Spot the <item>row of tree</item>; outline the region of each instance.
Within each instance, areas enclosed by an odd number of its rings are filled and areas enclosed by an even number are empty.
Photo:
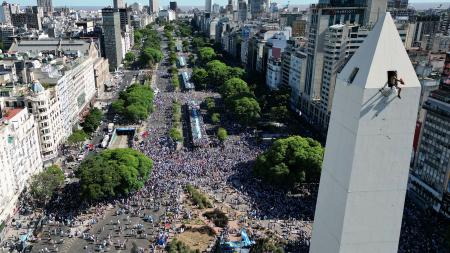
[[[177,23],[176,21],[177,28],[176,35],[179,37],[184,37],[182,38],[190,37],[192,34],[192,29],[189,22],[183,21],[178,21]]]
[[[139,57],[139,61],[141,66],[151,66],[159,62],[163,59],[163,55],[161,51],[160,45],[161,43],[161,39],[157,31],[150,25],[149,25],[144,28],[134,31],[135,43],[141,48],[141,52]],[[129,61],[136,56],[130,54],[128,57]],[[127,55],[126,58],[127,61]]]
[[[85,118],[82,124],[80,125],[83,127],[81,131],[78,129],[73,131],[71,135],[68,137],[67,142],[69,145],[73,145],[82,143],[83,142],[87,139],[90,134],[91,136],[101,124],[102,118],[103,118],[103,114],[101,110],[95,107],[91,109],[89,113]]]
[[[194,68],[192,73],[191,80],[195,85],[201,88],[211,87],[212,88],[219,88],[228,80],[232,78],[243,78],[246,72],[242,68],[236,67],[232,67],[228,66],[220,60],[213,60],[208,62],[207,62],[204,68]]]
[[[169,135],[172,139],[173,140],[177,142],[182,142],[183,140],[182,130],[181,119],[182,115],[181,110],[181,105],[176,101],[174,101],[172,107],[172,126],[170,130],[169,131]]]
[[[148,86],[135,83],[129,87],[124,91],[121,92],[118,99],[112,103],[112,109],[117,113],[121,115],[131,122],[136,122],[147,119],[150,113],[153,112],[153,102],[154,94],[152,89]]]

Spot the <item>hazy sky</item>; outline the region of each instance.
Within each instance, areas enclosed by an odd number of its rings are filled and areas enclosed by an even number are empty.
[[[53,0],[53,5],[56,6],[103,6],[112,5],[113,0],[71,0],[73,1],[65,0]],[[205,0],[176,0],[179,6],[184,6],[188,5],[191,6],[195,6],[204,5]],[[23,6],[36,5],[37,0],[7,0],[7,2],[13,3],[17,3]],[[298,5],[314,3],[318,2],[318,0],[290,0],[290,4],[294,5]],[[420,2],[428,3],[439,2],[444,2],[446,1],[426,0],[410,0],[409,3]],[[128,0],[127,3],[131,4],[135,2],[140,3],[144,5],[148,5],[148,0]],[[160,0],[160,6],[166,6],[169,4],[169,0]],[[227,3],[227,0],[212,0],[216,3],[223,5]],[[284,5],[289,1],[287,0],[276,0],[277,3]]]

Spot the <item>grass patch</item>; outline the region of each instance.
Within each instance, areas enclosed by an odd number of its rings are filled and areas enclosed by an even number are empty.
[[[211,240],[213,240],[215,234],[213,230],[206,226],[198,228],[191,228],[182,233],[177,236],[174,240],[182,243],[192,252],[204,252],[207,250]],[[175,250],[171,252],[176,252]],[[180,252],[182,251],[177,251]]]
[[[212,208],[212,204],[211,203],[206,196],[199,191],[199,190],[192,186],[193,185],[188,184],[186,187],[187,192],[188,192],[191,197],[194,204],[198,206],[199,209],[210,208]]]

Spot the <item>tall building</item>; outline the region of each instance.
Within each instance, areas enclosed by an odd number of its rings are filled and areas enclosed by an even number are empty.
[[[159,0],[149,0],[149,12],[152,13],[158,13],[159,11]]]
[[[300,110],[310,123],[317,126],[321,126],[317,119],[322,119],[326,116],[316,108],[320,105],[321,93],[323,82],[325,55],[326,51],[325,38],[327,32],[330,26],[347,23],[352,24],[366,26],[371,26],[373,21],[377,20],[380,13],[384,13],[385,11],[387,0],[358,0],[339,1],[320,1],[318,5],[311,5],[307,28],[308,33],[307,50],[308,57],[306,64],[305,85],[299,100]],[[384,6],[384,11],[378,11],[380,6]],[[378,10],[373,12],[372,8]]]
[[[125,5],[123,0],[113,0],[113,7],[117,9],[120,8],[125,8]]]
[[[29,114],[27,110],[22,107],[15,108],[7,107],[0,101],[0,170],[1,175],[0,180],[0,223],[4,223],[15,209],[19,196],[27,184],[28,179],[36,173],[42,170],[43,166],[43,162],[41,158],[41,153],[38,136],[38,127],[33,115]]]
[[[238,0],[238,20],[241,21],[245,21],[249,18],[247,17],[248,9],[247,2],[244,0]]]
[[[169,6],[170,9],[174,11],[177,11],[177,2],[175,1],[170,1]]]
[[[216,3],[212,5],[212,13],[219,13],[220,11],[220,5]]]
[[[407,9],[408,7],[408,0],[388,0],[388,9]]]
[[[212,10],[212,7],[214,3],[213,0],[205,0],[205,12],[210,12],[211,14]]]
[[[439,90],[431,95],[424,104],[423,107],[426,113],[425,120],[423,124],[417,157],[411,173],[410,189],[415,195],[424,207],[431,208],[437,212],[441,212],[450,218],[450,148],[448,144],[450,141],[450,91]]]
[[[37,0],[37,5],[38,7],[42,7],[45,15],[51,15],[53,13],[53,9],[52,0]]]
[[[11,51],[22,53],[26,52],[31,56],[40,55],[47,64],[43,64],[36,59],[36,64],[29,67],[23,66],[16,70],[18,74],[20,83],[32,83],[31,88],[16,85],[12,92],[0,94],[1,98],[7,107],[27,107],[29,112],[33,114],[39,131],[39,142],[41,146],[42,157],[43,161],[49,161],[57,157],[60,146],[71,134],[74,127],[85,114],[96,93],[96,84],[106,78],[101,76],[107,66],[107,61],[99,62],[99,53],[95,44],[82,41],[70,40],[48,40],[30,41],[15,41],[11,47]],[[85,54],[80,58],[79,53]],[[45,83],[45,87],[40,82]]]
[[[40,14],[27,12],[28,13],[22,13],[12,14],[12,25],[18,27],[25,27],[25,26],[29,29],[43,30],[42,29],[42,25],[41,20],[42,16]]]
[[[254,18],[260,17],[269,10],[270,2],[269,0],[249,0],[250,7],[250,11],[253,19]]]
[[[12,16],[11,10],[11,6],[9,3],[5,2],[4,1],[0,7],[0,23],[10,25],[11,23],[11,14]]]
[[[122,45],[121,30],[120,15],[117,9],[109,8],[102,9],[103,24],[104,36],[105,50],[105,55],[109,62],[111,70],[115,70],[121,63],[123,58]]]
[[[326,33],[325,40],[325,47],[322,84],[320,94],[320,101],[315,109],[319,112],[317,120],[318,125],[325,131],[329,123],[330,116],[337,75],[360,46],[369,33],[368,29],[363,28],[358,25],[348,25],[338,24],[330,27]]]
[[[16,34],[16,28],[13,26],[7,25],[3,25],[5,26],[0,26],[0,38],[3,43],[4,50],[8,50],[9,48],[12,44],[14,39],[13,39]]]
[[[373,252],[393,253],[397,252],[403,213],[412,145],[421,90],[420,83],[390,15],[388,13],[382,16],[359,49],[338,75],[320,183],[310,250],[310,253],[350,253]],[[401,99],[397,97],[398,91],[387,86],[396,74],[404,80],[405,84],[401,92]]]
[[[426,208],[430,208],[447,216],[450,217],[450,114],[450,51],[446,59],[442,79],[442,83],[439,89],[431,93],[430,97],[426,100],[422,107],[425,112],[425,117],[424,121],[421,125],[420,137],[418,145],[418,151],[411,171],[409,189],[417,198],[420,204]]]

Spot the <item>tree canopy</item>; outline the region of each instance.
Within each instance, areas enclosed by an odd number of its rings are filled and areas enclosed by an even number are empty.
[[[125,55],[125,61],[130,62],[131,62],[135,61],[136,57],[134,53],[130,51],[131,52],[127,52]]]
[[[56,189],[62,186],[64,182],[64,174],[62,170],[56,165],[52,165],[41,172],[32,176],[31,178],[29,190],[32,197],[34,201],[38,204],[46,204],[52,197]]]
[[[219,127],[217,132],[217,136],[219,140],[219,141],[223,143],[227,138],[228,137],[228,133],[227,133],[226,129],[225,129],[221,127]]]
[[[140,59],[142,64],[146,66],[147,65],[151,65],[157,63],[161,61],[163,57],[161,50],[154,48],[148,47],[143,50],[142,50]]]
[[[208,74],[209,83],[217,85],[219,87],[227,80],[228,76],[228,66],[224,63],[218,60],[214,60],[209,62],[206,64],[206,70]]]
[[[276,185],[281,186],[291,187],[298,183],[311,182],[318,182],[320,175],[324,151],[324,150],[320,143],[310,138],[305,138],[298,136],[293,136],[287,138],[276,140],[269,150],[257,157],[253,170],[256,176],[262,178],[265,182]]]
[[[216,56],[216,54],[213,48],[209,47],[203,47],[199,49],[199,51],[198,55],[201,61],[205,63],[210,61],[214,59]]]
[[[239,67],[228,67],[228,74],[227,79],[236,78],[243,78],[245,74],[245,70]]]
[[[86,140],[87,136],[87,134],[82,130],[74,130],[71,135],[68,137],[67,141],[69,145],[79,144]]]
[[[234,99],[231,99],[231,110],[233,114],[233,115],[240,123],[245,125],[249,125],[256,122],[260,117],[261,111],[260,107],[258,103],[254,98],[246,96],[242,96],[242,97]]]
[[[89,114],[85,117],[84,122],[80,125],[84,128],[83,129],[85,133],[90,134],[96,131],[96,129],[100,126],[102,118],[103,118],[103,114],[101,110],[95,107],[90,110]]]
[[[146,119],[153,110],[153,99],[154,95],[153,90],[148,86],[142,85],[136,83],[127,88],[124,92],[121,92],[118,99],[112,103],[113,110],[125,117],[129,120],[133,122]]]
[[[84,160],[81,164],[79,169],[76,174],[80,181],[82,195],[89,200],[98,200],[110,197],[115,197],[120,195],[124,196],[143,187],[150,175],[153,165],[152,160],[138,151],[127,148],[125,149],[108,149]]]
[[[225,82],[221,89],[222,94],[224,97],[228,97],[237,95],[243,93],[249,93],[250,91],[249,87],[245,81],[239,78],[231,78]]]
[[[208,74],[206,70],[202,68],[193,68],[192,73],[191,80],[195,85],[197,87],[201,87],[205,88],[208,80]]]

